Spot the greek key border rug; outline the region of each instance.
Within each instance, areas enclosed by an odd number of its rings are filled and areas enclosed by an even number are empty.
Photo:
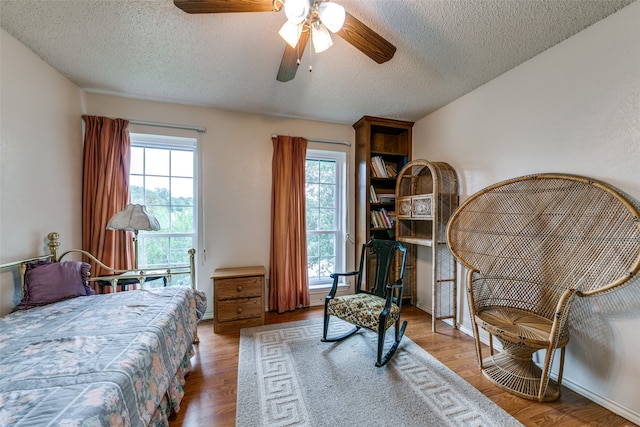
[[[269,426],[332,426],[453,426],[523,426],[518,421],[432,356],[405,336],[392,360],[382,368],[375,368],[376,334],[363,330],[341,343],[324,343],[320,341],[322,333],[322,319],[316,319],[244,329],[241,332],[239,356],[236,427]],[[331,335],[345,331],[351,326],[332,317],[330,328]],[[393,331],[389,329],[387,336],[392,339]]]

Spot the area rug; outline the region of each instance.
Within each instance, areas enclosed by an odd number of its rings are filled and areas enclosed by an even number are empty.
[[[239,356],[236,427],[269,426],[311,426],[315,427],[388,426],[523,426],[519,422],[448,368],[405,336],[392,360],[382,368],[375,368],[376,334],[362,330],[353,337],[338,343],[321,343],[322,320],[317,319],[245,329],[241,331]],[[348,329],[350,325],[332,318],[330,334],[337,334]],[[387,335],[392,340],[392,328]]]

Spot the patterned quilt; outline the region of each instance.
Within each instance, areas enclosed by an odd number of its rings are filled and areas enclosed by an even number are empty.
[[[173,388],[182,388],[184,371],[188,364],[197,323],[206,309],[206,299],[203,293],[187,287],[176,286],[150,290],[140,290],[76,298],[41,307],[15,312],[0,319],[0,426],[145,426],[158,423],[158,408],[165,405],[161,412],[167,412],[178,407],[182,394],[171,397]]]

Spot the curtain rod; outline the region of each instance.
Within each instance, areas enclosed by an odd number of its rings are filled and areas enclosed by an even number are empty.
[[[324,139],[309,138],[305,138],[310,142],[323,143],[340,145],[351,146],[351,143],[347,141],[328,140]],[[273,138],[277,137],[277,135],[272,133],[271,137]]]
[[[189,125],[173,124],[154,122],[149,121],[133,120],[128,120],[130,124],[149,126],[169,128],[175,129],[192,130],[201,133],[206,133],[206,127],[201,127]]]

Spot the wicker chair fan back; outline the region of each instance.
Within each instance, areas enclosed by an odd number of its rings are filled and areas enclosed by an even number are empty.
[[[477,310],[485,306],[505,306],[524,309],[549,319],[554,315],[557,300],[568,289],[576,289],[579,295],[589,295],[604,292],[624,283],[640,269],[640,239],[639,212],[623,195],[608,185],[589,178],[570,175],[546,174],[518,178],[493,185],[470,197],[452,217],[447,231],[454,256],[473,272],[473,282],[494,282],[489,286],[472,286],[487,291],[485,295],[474,295]]]

